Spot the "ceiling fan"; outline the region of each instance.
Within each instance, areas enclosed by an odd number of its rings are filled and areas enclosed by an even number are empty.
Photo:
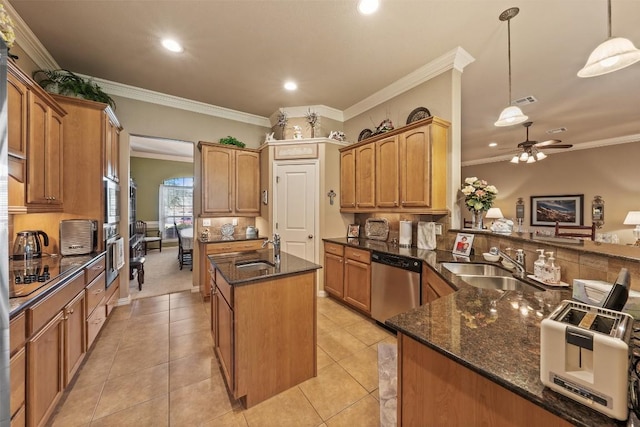
[[[515,154],[510,163],[517,163],[521,162],[532,163],[542,160],[547,157],[540,149],[542,146],[546,149],[562,149],[571,148],[573,144],[560,144],[561,140],[554,139],[541,142],[529,140],[529,128],[534,122],[529,121],[522,124],[526,129],[526,140],[517,144],[518,151],[522,150],[519,154]]]

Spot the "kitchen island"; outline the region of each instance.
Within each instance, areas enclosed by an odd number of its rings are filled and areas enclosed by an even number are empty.
[[[252,406],[315,376],[317,372],[316,359],[316,271],[321,266],[283,252],[279,263],[274,261],[274,251],[269,248],[256,251],[223,255],[209,255],[209,271],[211,279],[211,330],[215,349],[229,392],[247,408]]]

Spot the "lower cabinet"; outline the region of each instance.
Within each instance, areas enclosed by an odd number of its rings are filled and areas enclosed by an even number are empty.
[[[325,291],[332,295],[341,299],[344,297],[344,246],[331,243],[325,243],[324,268],[324,287]]]
[[[365,313],[370,314],[371,308],[371,279],[370,252],[325,241],[324,288],[326,292],[353,307]]]
[[[11,426],[23,426],[26,424],[19,422],[18,412],[22,411],[22,417],[24,421],[24,409],[26,397],[26,351],[23,346],[19,351],[10,358],[10,385],[11,389],[10,394],[10,412],[12,417]]]
[[[215,299],[215,308],[217,319],[217,342],[216,351],[229,389],[235,391],[236,389],[234,370],[234,353],[233,349],[234,341],[234,330],[233,311],[230,305],[224,298],[220,292],[216,292]]]
[[[87,350],[86,339],[85,292],[81,292],[63,309],[64,317],[64,345],[65,377],[64,386],[68,385],[79,367]]]
[[[439,298],[454,292],[456,290],[453,288],[432,269],[423,263],[422,286],[422,304],[429,303]]]

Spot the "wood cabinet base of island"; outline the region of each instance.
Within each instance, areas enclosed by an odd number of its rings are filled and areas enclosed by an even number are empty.
[[[508,426],[564,426],[571,426],[572,424],[484,377],[406,335],[398,333],[398,426],[472,426],[483,425],[495,427]]]
[[[254,283],[231,286],[216,269],[213,280],[211,322],[214,345],[228,389],[235,399],[240,399],[246,409],[317,375],[316,348],[316,271],[260,281]]]

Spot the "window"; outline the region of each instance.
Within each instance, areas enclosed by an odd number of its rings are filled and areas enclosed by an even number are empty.
[[[164,239],[178,239],[174,227],[174,223],[180,228],[184,228],[193,227],[193,177],[182,177],[165,180],[160,187],[159,194],[159,219],[160,229],[162,230]]]

